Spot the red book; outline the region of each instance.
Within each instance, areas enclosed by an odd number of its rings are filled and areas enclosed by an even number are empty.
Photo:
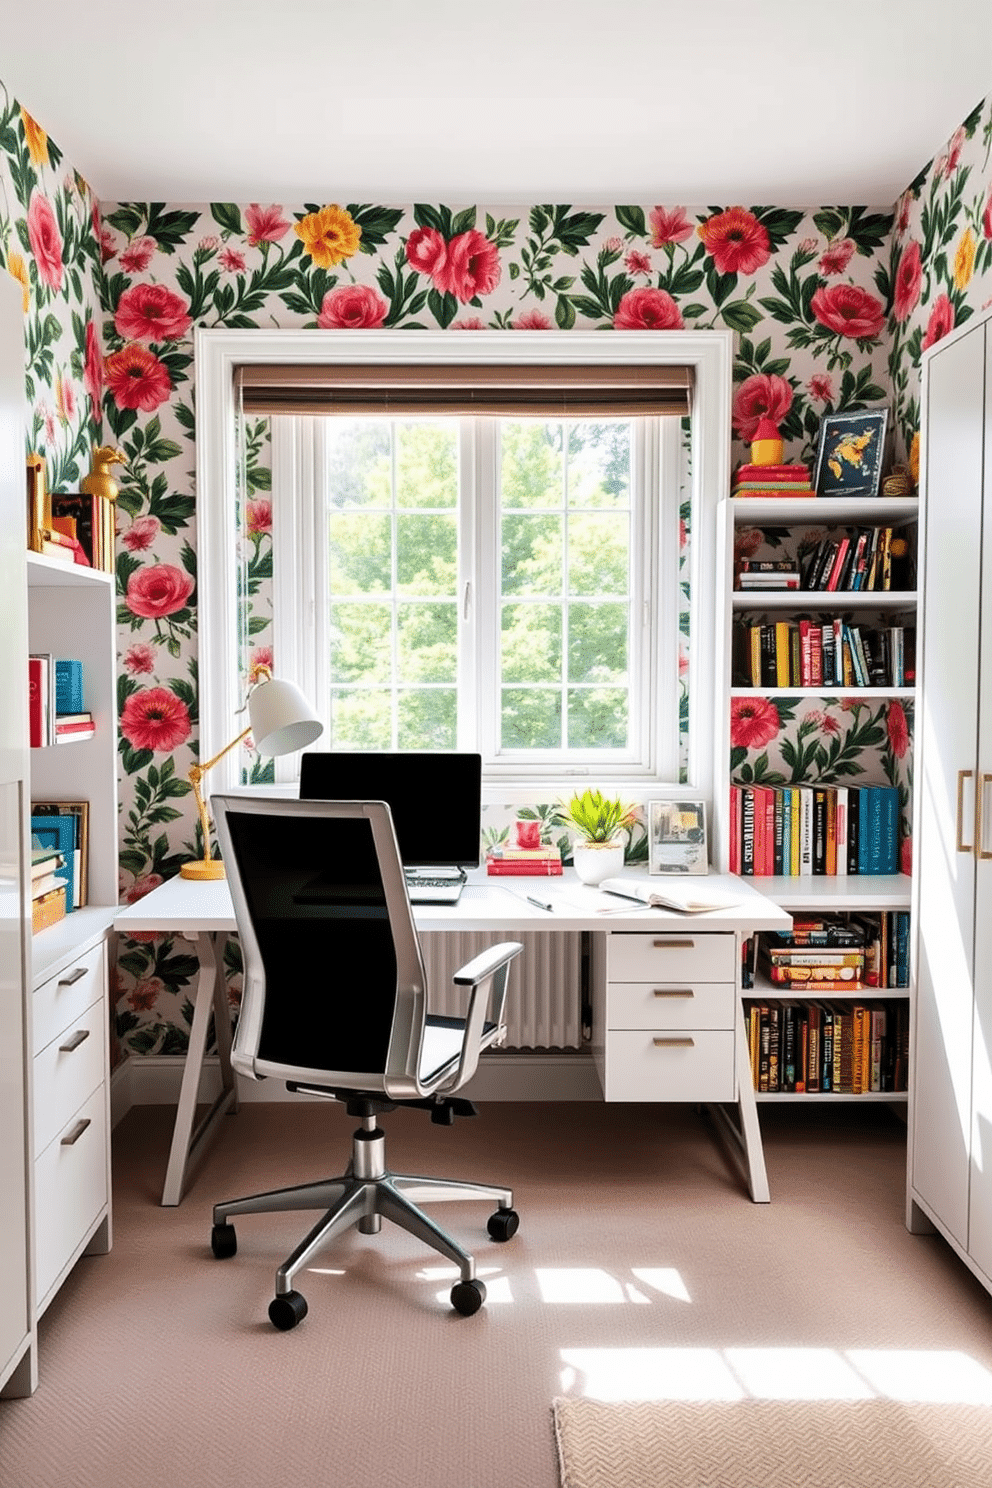
[[[787,464],[758,465],[749,463],[741,466],[734,474],[734,480],[760,481],[767,480],[772,482],[777,479],[808,479],[810,474],[809,466],[801,463]]]
[[[489,859],[487,863],[487,876],[562,876],[561,859],[549,859],[545,861],[525,860]]]
[[[44,714],[47,689],[47,661],[39,656],[30,656],[28,665],[29,679],[29,739],[30,747],[41,747],[46,743]]]

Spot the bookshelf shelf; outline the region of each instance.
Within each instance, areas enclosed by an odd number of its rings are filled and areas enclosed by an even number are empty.
[[[813,697],[826,699],[837,698],[889,698],[912,699],[915,695],[915,687],[857,687],[841,688],[834,686],[814,688],[787,688],[736,686],[729,689],[730,698],[743,697]]]
[[[860,1103],[897,1103],[906,1104],[908,1100],[908,1091],[850,1093],[834,1092],[755,1092],[755,1097],[756,1103],[827,1103],[855,1102]]]
[[[854,523],[867,526],[882,526],[901,525],[916,521],[919,513],[919,501],[917,497],[868,499],[847,497],[843,498],[746,498],[728,498],[734,524],[765,527],[826,526]]]
[[[747,612],[768,610],[801,611],[830,611],[834,613],[857,610],[874,611],[915,611],[917,600],[916,591],[911,591],[734,590],[730,599],[733,610]]]

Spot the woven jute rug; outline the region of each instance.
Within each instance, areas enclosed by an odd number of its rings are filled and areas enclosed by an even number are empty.
[[[564,1398],[553,1401],[553,1418],[562,1488],[856,1488],[988,1488],[992,1481],[992,1408],[984,1406],[902,1404],[874,1399],[854,1402],[825,1401],[655,1402],[612,1403]]]

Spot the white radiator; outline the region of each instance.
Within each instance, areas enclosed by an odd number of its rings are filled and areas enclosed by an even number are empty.
[[[524,932],[509,934],[464,931],[455,933],[419,933],[430,992],[430,1012],[450,1016],[463,1014],[465,1007],[465,989],[452,986],[451,975],[486,947],[504,940],[519,940],[525,948],[511,966],[505,1013],[508,1032],[503,1048],[581,1048],[581,936],[579,932],[546,933]]]

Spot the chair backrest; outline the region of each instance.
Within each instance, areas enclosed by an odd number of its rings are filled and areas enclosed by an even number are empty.
[[[339,1088],[413,1095],[420,1089],[417,1079],[427,1002],[425,973],[388,805],[382,802],[331,802],[216,795],[210,798],[233,901],[244,965],[244,989],[231,1062],[241,1073]]]

